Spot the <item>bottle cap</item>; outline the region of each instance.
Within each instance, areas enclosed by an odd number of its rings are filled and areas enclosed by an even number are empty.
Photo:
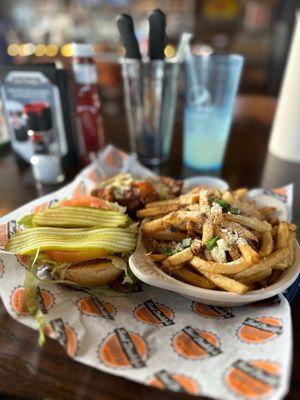
[[[73,57],[89,57],[87,58],[94,57],[95,55],[95,53],[94,48],[92,44],[88,44],[72,43],[73,53]]]

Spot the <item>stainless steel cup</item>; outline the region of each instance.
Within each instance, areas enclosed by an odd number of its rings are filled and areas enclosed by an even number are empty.
[[[159,60],[145,62],[129,59],[122,59],[122,71],[127,121],[129,130],[131,150],[136,153],[139,159],[144,163],[151,166],[159,165],[165,162],[169,159],[177,100],[178,78],[180,65],[176,62]]]

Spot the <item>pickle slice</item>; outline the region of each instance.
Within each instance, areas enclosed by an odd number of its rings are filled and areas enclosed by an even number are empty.
[[[47,250],[76,251],[87,250],[102,249],[110,253],[120,253],[133,251],[136,245],[136,235],[125,228],[105,228],[83,229],[68,229],[48,227],[35,227],[37,228],[28,229],[17,233],[11,238],[6,246],[5,250],[13,253],[24,254],[33,254],[39,249],[40,251]]]
[[[67,206],[65,207],[58,207],[50,208],[44,211],[39,212],[33,215],[33,225],[36,226],[62,227],[69,228],[77,228],[99,227],[107,228],[114,227],[125,227],[129,225],[130,221],[129,217],[127,215],[117,211],[105,210],[89,207],[77,207]]]

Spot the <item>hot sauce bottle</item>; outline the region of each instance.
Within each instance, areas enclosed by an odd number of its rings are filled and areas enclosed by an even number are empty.
[[[101,104],[98,90],[97,79],[97,72],[94,60],[94,50],[92,45],[88,44],[73,44],[73,57],[72,62],[73,70],[76,86],[76,104],[77,126],[79,138],[80,155],[82,163],[86,165],[95,158],[96,154],[104,145],[104,134],[101,110]]]

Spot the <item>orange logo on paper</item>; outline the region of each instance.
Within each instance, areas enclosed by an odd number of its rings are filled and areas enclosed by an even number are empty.
[[[3,276],[4,272],[4,263],[2,259],[0,257],[0,280]]]
[[[281,335],[283,330],[282,323],[278,318],[270,317],[258,317],[256,318],[247,318],[243,323],[241,327],[238,331],[238,337],[243,341],[247,343],[262,343],[275,337]]]
[[[125,153],[123,151],[119,150],[115,151],[111,151],[106,154],[104,158],[104,162],[107,166],[114,167],[121,167],[122,165],[122,159],[123,161],[125,157]]]
[[[88,194],[87,188],[84,181],[81,181],[78,185],[73,191],[73,196],[71,196],[75,198],[85,196]]]
[[[276,188],[271,191],[277,194],[282,196],[286,196],[287,195],[287,191],[286,188]]]
[[[287,192],[286,188],[276,188],[271,190],[266,190],[263,192],[267,195],[273,196],[274,197],[284,202],[287,202]]]
[[[77,302],[77,306],[80,312],[85,315],[99,317],[113,320],[115,315],[116,315],[116,309],[114,306],[107,302],[102,301],[95,297],[84,297],[86,298],[82,298]]]
[[[270,394],[272,392],[279,386],[279,366],[277,363],[268,361],[261,360],[247,361],[239,359],[232,366],[225,378],[227,384],[230,389],[237,394],[252,399],[257,399]]]
[[[127,283],[123,283],[123,277],[121,276],[122,277],[118,278],[109,284],[110,287],[115,290],[122,293],[135,293],[143,291],[142,283],[140,282],[139,284],[131,285]]]
[[[174,317],[174,312],[168,307],[164,305],[154,302],[153,300],[149,299],[142,304],[137,307],[133,312],[134,317],[139,321],[143,323],[159,327],[163,326],[167,326],[174,325],[173,319]]]
[[[51,201],[45,202],[38,205],[33,209],[33,213],[37,213],[38,212],[43,211],[56,205],[59,201],[58,199],[52,199]]]
[[[124,328],[117,328],[105,338],[99,347],[98,356],[102,363],[111,368],[132,368],[136,369],[146,367],[145,363],[148,357],[148,349],[145,341],[141,336],[134,332],[129,331]]]
[[[77,351],[78,346],[76,334],[73,328],[70,327],[68,323],[66,323],[60,318],[53,320],[45,327],[45,333],[50,337],[56,340],[64,347],[68,355],[71,357],[75,356]]]
[[[180,374],[171,374],[165,370],[161,370],[154,375],[147,383],[152,386],[162,389],[166,389],[177,392],[181,392],[190,394],[195,395],[199,393],[199,389],[197,383],[193,379]]]
[[[173,347],[177,354],[186,358],[195,360],[199,359],[203,359],[208,357],[212,357],[221,354],[220,344],[218,339],[216,335],[210,332],[192,328],[191,326],[187,326],[184,328],[173,337]]]
[[[16,233],[17,229],[17,224],[15,220],[11,220],[4,224],[1,224],[0,227],[0,247],[3,248],[4,248],[10,238]]]
[[[223,318],[226,319],[233,318],[234,316],[232,310],[233,309],[216,306],[211,306],[195,302],[193,302],[192,305],[192,310],[198,315],[205,318],[210,318],[219,319]]]
[[[11,295],[11,304],[12,308],[16,314],[21,315],[30,315],[26,305],[25,300],[25,287],[19,287],[14,289]],[[43,313],[46,314],[50,308],[54,305],[54,296],[49,290],[43,289],[37,289],[37,294],[39,306]]]
[[[104,178],[104,173],[97,168],[94,169],[88,173],[88,177],[92,182],[97,183],[103,178]]]
[[[28,267],[32,263],[31,256],[27,255],[16,254],[17,261],[24,267]]]
[[[8,241],[7,228],[7,224],[5,223],[0,225],[0,247],[4,248]]]

